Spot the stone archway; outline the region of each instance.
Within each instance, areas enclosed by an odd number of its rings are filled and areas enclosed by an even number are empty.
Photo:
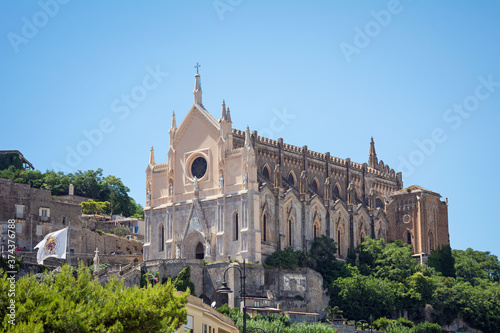
[[[198,243],[195,250],[195,258],[198,259],[204,259],[205,255],[204,247],[202,243],[200,242],[198,242]]]
[[[191,230],[184,239],[182,247],[183,259],[200,259],[199,256],[203,255],[202,260],[205,256],[205,245],[204,247],[205,241],[203,235],[200,231],[196,230]]]

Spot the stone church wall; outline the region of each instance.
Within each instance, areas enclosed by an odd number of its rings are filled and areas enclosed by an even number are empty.
[[[234,259],[261,262],[274,251],[290,246],[296,250],[307,251],[316,237],[323,235],[330,237],[339,245],[338,257],[345,257],[349,248],[357,246],[365,237],[383,238],[389,241],[397,239],[414,244],[414,253],[428,252],[436,237],[436,243],[444,244],[447,232],[446,210],[439,201],[440,195],[414,185],[408,194],[403,190],[402,175],[378,159],[372,137],[367,163],[361,163],[310,150],[305,145],[301,147],[288,144],[281,138],[275,140],[263,137],[248,128],[244,131],[233,128],[229,110],[223,101],[220,118],[214,117],[201,103],[201,82],[198,74],[195,78],[194,104],[178,128],[174,113],[169,133],[170,137],[168,162],[156,164],[153,148],[146,169],[146,225],[148,230],[144,247],[145,259],[203,258],[209,262]],[[416,200],[417,194],[423,191],[432,197],[429,202],[430,216],[424,203]],[[192,217],[193,207],[197,209],[198,219]],[[168,223],[163,237],[161,223]],[[173,236],[168,233],[173,228]],[[163,213],[166,208],[168,217]]]
[[[327,305],[329,300],[323,287],[323,279],[319,273],[307,268],[300,268],[293,271],[274,269],[264,269],[263,265],[255,264],[246,264],[246,287],[247,295],[252,296],[261,296],[266,297],[269,290],[273,298],[272,303],[274,307],[279,303],[282,309],[289,311],[316,312],[320,311]],[[236,267],[242,270],[242,264],[225,262],[221,263],[205,264],[204,282],[204,293],[210,302],[216,301],[217,307],[227,302],[230,307],[238,307],[237,299],[241,292],[240,275],[237,269],[228,267]],[[226,279],[228,287],[234,292],[229,294],[219,294],[215,291],[220,288],[224,279],[224,272],[227,268]]]
[[[323,277],[317,272],[308,268],[299,268],[295,270],[265,269],[265,284],[271,291],[275,297],[275,301],[281,304],[281,308],[287,311],[312,312],[319,312],[327,305],[329,300],[323,287]]]
[[[145,261],[142,267],[144,271],[158,272],[160,281],[169,277],[172,279],[176,277],[184,267],[189,266],[191,273],[191,280],[195,286],[195,295],[198,296],[202,294],[204,289],[204,274],[203,272],[204,268],[204,264],[202,260],[160,260],[153,260]]]

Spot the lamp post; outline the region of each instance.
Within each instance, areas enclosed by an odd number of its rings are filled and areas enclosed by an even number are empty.
[[[240,295],[243,299],[243,333],[247,333],[246,326],[246,290],[245,286],[246,272],[246,263],[244,258],[243,263],[243,270],[236,266],[232,266],[227,268],[224,272],[223,277],[223,282],[222,287],[215,292],[227,294],[233,292],[227,285],[226,278],[226,274],[229,269],[233,268],[239,271],[240,275],[240,279],[241,289]]]

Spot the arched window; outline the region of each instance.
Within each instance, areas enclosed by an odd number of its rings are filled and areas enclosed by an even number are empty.
[[[315,224],[313,227],[313,238],[316,239],[317,237],[317,228]]]
[[[235,213],[234,216],[234,236],[233,238],[236,242],[239,238],[239,228],[238,213]]]
[[[269,168],[267,166],[267,165],[263,167],[262,173],[265,178],[269,180],[270,179],[270,175]]]
[[[165,229],[163,224],[160,224],[159,231],[159,251],[162,252],[164,251],[165,241],[164,234],[165,236]]]
[[[339,186],[337,183],[333,188],[333,192],[334,198],[340,198],[340,191]]]
[[[377,209],[379,207],[383,209],[385,205],[384,205],[383,201],[379,198],[376,198],[376,205]]]
[[[288,181],[293,187],[295,184],[295,178],[293,174],[293,172],[290,172],[288,175]]]
[[[429,251],[435,250],[434,249],[434,236],[431,230],[429,233]]]
[[[292,221],[293,220],[289,219],[288,224],[288,228],[289,242],[288,246],[292,247],[293,232],[292,225]]]
[[[412,237],[410,232],[408,230],[407,232],[407,244],[410,244],[411,246],[412,242]]]
[[[264,214],[263,218],[263,222],[262,239],[263,241],[267,241],[267,219],[266,214]]]
[[[340,257],[341,253],[341,232],[339,229],[337,233],[337,238],[338,254]]]
[[[313,190],[315,193],[319,193],[319,187],[316,179],[315,178],[312,182],[311,186]]]
[[[200,242],[199,241],[196,247],[195,258],[198,259],[204,259],[204,247],[202,243]]]

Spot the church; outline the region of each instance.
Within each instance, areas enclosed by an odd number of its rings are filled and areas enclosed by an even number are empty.
[[[415,255],[424,256],[437,247],[449,244],[447,200],[442,202],[440,194],[415,185],[404,188],[401,174],[378,160],[373,137],[370,142],[368,163],[361,163],[309,150],[306,145],[301,147],[259,136],[256,131],[233,129],[230,110],[223,100],[219,120],[203,107],[200,74],[195,74],[194,103],[178,127],[174,113],[171,122],[168,158],[165,163],[156,163],[154,151],[152,147],[146,171],[146,188],[144,260],[161,259],[201,259],[210,262],[232,259],[261,263],[273,252],[287,247],[307,251],[315,238],[324,235],[333,239],[337,245],[337,257],[341,259],[346,257],[350,248],[354,248],[367,237],[389,241],[400,240],[411,245]]]

